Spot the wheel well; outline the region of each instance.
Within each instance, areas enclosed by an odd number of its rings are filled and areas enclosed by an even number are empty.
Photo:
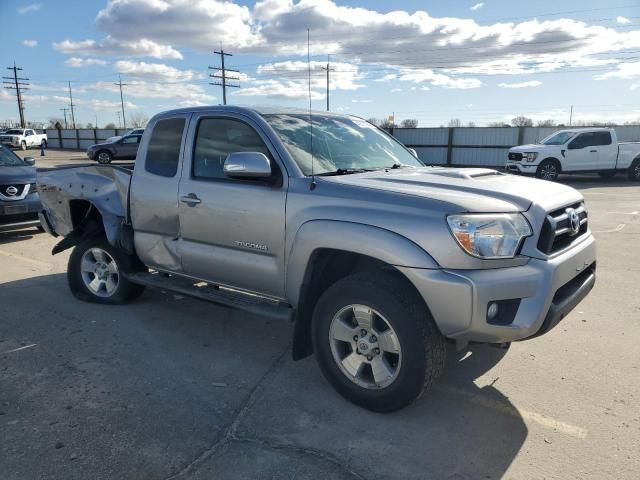
[[[91,219],[96,220],[99,225],[103,225],[102,220],[102,216],[99,211],[95,208],[91,202],[81,199],[74,199],[69,201],[69,209],[73,228],[76,229],[83,222]]]
[[[397,275],[399,280],[407,283],[407,287],[415,289],[408,279],[393,266],[372,257],[352,252],[332,249],[319,249],[314,251],[308,263],[300,290],[300,294],[295,319],[293,343],[293,360],[299,360],[313,353],[311,338],[311,320],[317,301],[324,291],[339,280],[349,275],[368,271],[377,273],[384,272]]]

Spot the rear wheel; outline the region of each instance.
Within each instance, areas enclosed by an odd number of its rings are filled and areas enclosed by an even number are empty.
[[[101,150],[97,155],[97,161],[101,164],[110,164],[113,158],[112,154],[108,151],[104,150]]]
[[[628,171],[628,178],[632,181],[636,182],[640,182],[640,158],[636,158],[632,163]]]
[[[551,181],[555,181],[557,179],[560,172],[560,166],[558,162],[554,159],[544,159],[540,164],[537,169],[536,173],[536,177],[542,179]]]
[[[326,378],[338,392],[348,400],[369,410],[380,412],[394,411],[409,405],[431,387],[444,368],[446,353],[445,342],[419,295],[397,277],[380,272],[353,275],[340,280],[324,292],[318,302],[313,315],[313,343],[319,365]]]
[[[129,282],[126,278],[126,274],[141,270],[143,267],[137,258],[127,254],[111,246],[103,236],[86,240],[76,246],[69,259],[67,273],[68,284],[75,297],[84,301],[108,304],[122,304],[142,293],[144,287]]]

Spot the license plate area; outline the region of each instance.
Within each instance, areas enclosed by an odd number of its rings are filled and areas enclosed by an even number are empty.
[[[3,207],[4,213],[6,215],[12,215],[17,214],[28,213],[28,206],[26,205],[14,205],[10,206],[7,206]]]

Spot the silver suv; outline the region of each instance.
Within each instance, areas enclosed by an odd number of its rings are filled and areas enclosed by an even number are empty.
[[[218,106],[175,110],[156,115],[145,130],[133,172],[110,166],[81,167],[40,173],[38,181],[45,210],[42,220],[52,234],[65,236],[53,253],[74,247],[68,266],[69,287],[82,300],[112,304],[124,303],[140,294],[144,286],[161,287],[233,307],[294,321],[293,356],[298,360],[314,352],[324,374],[337,391],[356,404],[375,411],[392,411],[408,405],[430,387],[443,370],[447,342],[463,349],[469,341],[502,344],[539,336],[553,327],[588,294],[595,282],[596,251],[583,198],[577,190],[554,183],[503,174],[492,170],[428,167],[395,139],[360,118],[322,113]]]

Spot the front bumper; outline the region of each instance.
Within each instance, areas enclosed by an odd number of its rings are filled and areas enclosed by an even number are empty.
[[[547,332],[571,311],[589,292],[595,284],[596,246],[594,238],[589,234],[579,243],[567,251],[553,258],[545,260],[531,258],[526,265],[508,268],[466,271],[433,270],[398,267],[416,287],[426,302],[441,332],[448,338],[464,341],[494,343],[510,342],[534,337]],[[518,302],[512,320],[507,324],[492,324],[487,320],[487,309],[490,302],[513,300]]]
[[[15,140],[2,139],[4,140],[0,140],[0,143],[6,146],[11,147],[20,147],[21,145],[21,140]]]
[[[526,161],[518,162],[507,161],[505,168],[505,171],[509,173],[524,175],[535,175],[538,165],[525,162]]]
[[[32,227],[41,225],[37,214],[41,208],[41,204],[37,194],[30,194],[22,200],[11,202],[6,202],[0,201],[0,232]]]
[[[95,160],[96,156],[96,151],[91,150],[87,150],[86,152],[87,158],[91,160]]]

